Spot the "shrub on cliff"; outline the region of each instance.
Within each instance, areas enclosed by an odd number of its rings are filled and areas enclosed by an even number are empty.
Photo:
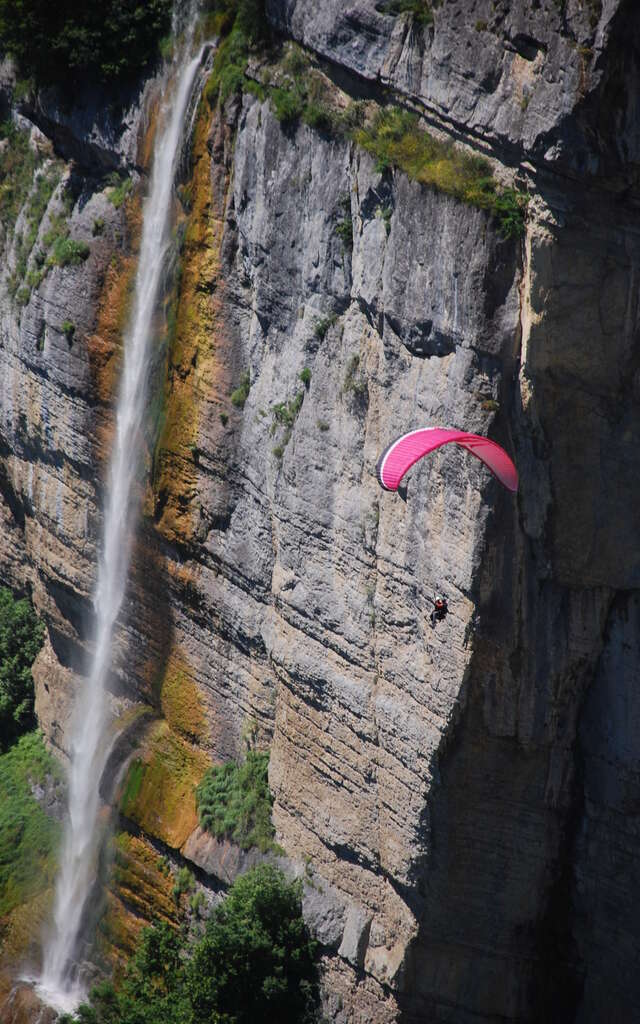
[[[72,1024],[73,1019],[87,1024],[241,1024],[311,1024],[316,1018],[317,984],[315,961],[316,943],[310,938],[302,917],[300,883],[287,883],[281,872],[265,864],[240,877],[230,889],[227,898],[214,911],[199,942],[190,949],[183,934],[162,923],[146,930],[119,990],[109,983],[96,987],[91,994],[91,1005],[80,1008],[76,1017],[64,1016],[58,1024]]]
[[[208,0],[206,7],[211,21],[210,30],[224,37],[216,52],[212,70],[204,92],[205,97],[212,107],[219,99],[222,104],[227,98],[243,86],[245,70],[251,49],[268,37],[269,30],[264,8],[264,0]]]
[[[245,372],[242,376],[239,386],[233,390],[230,397],[233,405],[238,408],[242,409],[244,406],[249,394],[251,384],[249,372]]]
[[[523,234],[527,196],[509,188],[503,189],[493,177],[490,165],[483,157],[470,154],[450,141],[442,141],[423,129],[416,114],[396,107],[380,108],[372,121],[352,133],[353,140],[376,159],[376,169],[380,172],[392,167],[399,167],[411,178],[470,205],[490,211],[497,219],[501,234],[507,239]]]
[[[431,3],[426,0],[384,0],[384,2],[376,4],[376,9],[381,13],[387,14],[395,16],[406,13],[411,14],[413,18],[418,24],[425,25],[429,25],[433,24],[434,17],[433,12],[433,7],[437,7],[439,3]]]
[[[316,943],[310,939],[301,912],[301,892],[299,883],[288,884],[281,872],[269,865],[262,865],[236,880],[225,901],[217,908],[207,926],[203,940],[197,946],[189,969],[189,991],[196,1024],[218,1020],[242,1024],[301,1024],[315,1019],[316,986],[314,962]]]
[[[249,751],[245,762],[239,766],[232,762],[209,769],[195,792],[201,826],[219,838],[228,838],[244,849],[256,846],[265,851],[273,847],[274,830],[271,821],[272,800],[268,784],[268,754]]]
[[[20,131],[8,120],[0,124],[0,142],[7,142],[0,150],[0,221],[5,227],[7,231],[11,231],[22,207],[26,200],[33,183],[34,172],[38,163],[38,157],[29,144],[29,136],[27,132]]]
[[[80,4],[73,0],[58,0],[54,3],[46,3],[41,0],[0,0],[0,48],[9,52],[15,57],[22,75],[32,77],[43,83],[70,83],[87,76],[113,80],[135,74],[156,55],[160,38],[169,30],[171,16],[171,0],[148,0],[143,4],[138,0],[104,0],[100,4],[93,2]]]
[[[29,600],[25,598],[16,600],[8,588],[0,588],[0,750],[6,750],[21,734],[35,727],[34,704],[34,689],[31,667],[41,647],[44,635],[44,626],[38,619]]]
[[[34,732],[22,738],[5,753],[0,755],[0,946],[3,938],[2,932],[11,912],[23,907],[51,884],[56,871],[55,854],[59,843],[60,825],[48,816],[33,796],[33,786],[59,781],[59,770],[38,733]]]

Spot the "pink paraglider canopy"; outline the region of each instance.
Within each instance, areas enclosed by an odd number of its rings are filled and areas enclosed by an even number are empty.
[[[397,490],[403,476],[419,459],[445,444],[456,443],[470,452],[486,465],[497,478],[508,490],[515,492],[518,488],[518,474],[513,462],[502,448],[494,442],[485,437],[453,429],[435,428],[422,428],[400,436],[384,451],[377,463],[376,471],[379,482],[384,489],[391,491]]]

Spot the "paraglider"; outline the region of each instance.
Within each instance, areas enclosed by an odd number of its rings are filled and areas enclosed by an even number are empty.
[[[395,439],[380,456],[376,468],[377,479],[384,490],[397,491],[403,477],[414,464],[428,454],[448,443],[455,443],[464,448],[481,461],[508,490],[515,492],[518,488],[518,475],[515,466],[503,448],[488,438],[458,430],[433,427],[426,427],[409,432]]]

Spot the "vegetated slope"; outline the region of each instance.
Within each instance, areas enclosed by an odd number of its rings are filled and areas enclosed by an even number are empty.
[[[10,0],[0,0],[0,46],[15,58],[21,78],[44,84],[62,86],[69,91],[96,78],[106,82],[139,76],[141,70],[157,56],[159,39],[169,32],[172,6],[170,0],[149,0],[143,5],[127,0],[110,0],[98,6],[90,4],[80,7],[69,0],[50,5],[31,0],[15,3]]]
[[[317,889],[315,922],[322,945],[326,1012],[335,1021],[453,1018],[457,1020],[624,1019],[639,999],[631,963],[637,939],[635,699],[638,565],[633,546],[638,420],[635,411],[636,213],[618,192],[632,183],[633,113],[626,101],[637,73],[622,41],[635,24],[630,5],[488,3],[434,5],[426,22],[406,10],[272,0],[268,18],[310,49],[303,59],[239,48],[198,119],[185,207],[184,247],[166,349],[144,527],[137,548],[118,681],[123,694],[152,700],[167,719],[142,752],[152,776],[163,759],[171,822],[153,805],[138,810],[147,832],[209,871],[221,852],[198,828],[194,805],[182,797],[207,761],[241,760],[247,737],[269,754],[276,840],[302,871],[307,857]],[[33,578],[52,638],[39,680],[38,709],[49,736],[63,745],[69,664],[87,640],[83,623],[98,532],[92,452],[108,443],[108,413],[86,397],[110,395],[114,346],[110,294],[125,294],[109,267],[117,225],[94,239],[91,219],[111,215],[104,187],[70,218],[92,251],[82,266],[55,266],[21,311],[2,298],[8,370],[2,387],[4,576]],[[529,193],[525,236],[506,237],[495,212],[424,182],[392,151],[359,145],[355,132],[376,125],[340,122],[335,111],[389,100],[413,103],[435,127],[492,156],[499,188]],[[380,493],[373,473],[378,453],[398,431],[431,422],[489,434],[514,454],[522,484],[515,501],[463,453],[443,452],[411,473],[407,502]],[[451,613],[434,631],[427,620],[435,592],[446,595]],[[53,327],[66,319],[77,325],[72,345]],[[100,274],[111,291],[97,314]],[[324,73],[314,63],[317,52],[333,60]]]

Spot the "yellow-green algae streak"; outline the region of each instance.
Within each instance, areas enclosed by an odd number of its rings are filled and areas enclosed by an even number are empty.
[[[154,723],[138,756],[130,765],[121,800],[121,812],[147,834],[175,849],[179,850],[198,823],[195,798],[195,789],[210,764],[208,756],[177,735],[165,721]]]
[[[205,736],[206,723],[199,691],[193,679],[187,662],[173,654],[167,661],[160,687],[161,710],[169,726],[186,738],[196,742]]]
[[[136,837],[121,831],[112,841],[113,867],[106,908],[98,929],[98,944],[101,955],[114,964],[117,971],[136,950],[140,929],[154,921],[161,920],[175,926],[179,924],[178,910],[172,895],[173,879],[163,859],[144,837]]]

